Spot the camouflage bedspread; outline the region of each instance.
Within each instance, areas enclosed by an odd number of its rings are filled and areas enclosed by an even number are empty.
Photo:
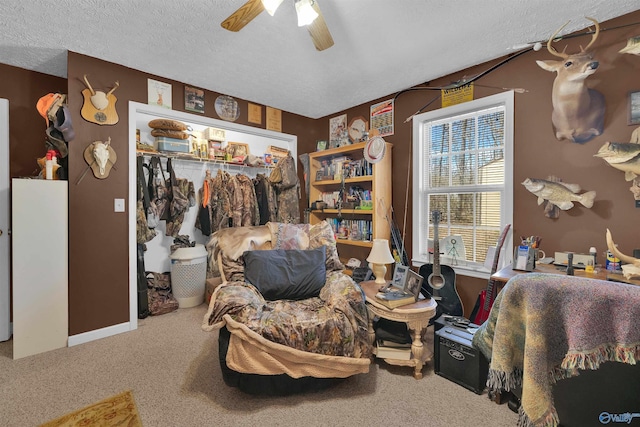
[[[266,301],[253,285],[243,282],[229,282],[220,286],[213,295],[202,328],[208,330],[218,329],[225,325],[224,315],[229,315],[234,320],[246,326],[252,331],[272,342],[306,352],[331,356],[342,356],[354,358],[370,358],[373,349],[368,340],[368,317],[362,290],[349,277],[339,271],[327,272],[327,280],[318,297],[297,301],[286,300],[274,301]]]

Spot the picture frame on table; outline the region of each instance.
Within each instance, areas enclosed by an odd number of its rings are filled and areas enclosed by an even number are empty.
[[[640,124],[640,90],[638,90],[629,92],[628,97],[628,125],[636,125]]]
[[[322,151],[327,149],[328,147],[328,141],[326,140],[317,140],[317,144],[316,151]]]
[[[391,287],[392,286],[399,289],[404,290],[406,276],[408,271],[410,271],[410,267],[397,263],[395,267],[391,283]]]
[[[404,288],[405,293],[411,294],[418,300],[424,278],[422,276],[410,269],[408,269],[405,275],[404,282]]]

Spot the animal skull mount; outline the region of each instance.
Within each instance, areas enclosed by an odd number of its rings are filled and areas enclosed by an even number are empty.
[[[586,78],[596,72],[600,62],[594,60],[589,50],[596,40],[599,33],[599,24],[594,18],[587,18],[595,24],[595,31],[589,44],[577,53],[569,54],[564,51],[559,52],[551,46],[558,33],[568,24],[565,24],[548,39],[547,48],[552,55],[563,59],[558,61],[548,60],[535,62],[544,70],[557,73],[552,90],[552,122],[555,129],[555,135],[558,140],[567,139],[579,143],[587,142],[594,137],[602,134],[604,127],[605,104],[603,95],[596,90],[588,88],[585,83]]]
[[[622,265],[623,275],[626,279],[630,279],[636,277],[640,277],[640,259],[635,258],[624,254],[619,251],[614,243],[609,229],[607,229],[606,234],[606,238],[608,250],[616,257],[627,264]]]
[[[87,88],[81,91],[84,97],[84,102],[81,111],[82,117],[87,121],[101,125],[112,125],[117,123],[119,119],[115,108],[115,104],[117,100],[113,93],[119,86],[119,82],[116,80],[114,87],[106,93],[102,91],[95,91],[90,84],[85,73],[84,81]]]
[[[110,146],[111,141],[109,136],[107,142],[95,141],[87,146],[84,151],[84,157],[89,166],[92,170],[95,177],[99,179],[103,179],[107,178],[111,169],[115,164],[117,160],[117,156],[115,150]]]

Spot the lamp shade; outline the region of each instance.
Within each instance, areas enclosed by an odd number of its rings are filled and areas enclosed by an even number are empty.
[[[367,259],[368,262],[376,264],[388,264],[396,262],[390,251],[389,246],[389,241],[386,239],[374,239],[372,249]]]
[[[298,26],[303,26],[311,24],[319,15],[314,9],[312,5],[314,0],[295,0],[295,6],[298,19]]]
[[[265,9],[269,14],[269,15],[274,16],[275,13],[277,9],[283,1],[284,0],[262,0],[262,3]]]

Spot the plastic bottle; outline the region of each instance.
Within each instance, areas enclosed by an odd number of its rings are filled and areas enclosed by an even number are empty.
[[[53,159],[52,150],[50,150],[46,153],[45,172],[45,179],[50,180],[54,179],[53,178]]]
[[[593,266],[595,267],[597,264],[597,251],[595,247],[590,247],[589,252],[590,255],[593,256]]]

